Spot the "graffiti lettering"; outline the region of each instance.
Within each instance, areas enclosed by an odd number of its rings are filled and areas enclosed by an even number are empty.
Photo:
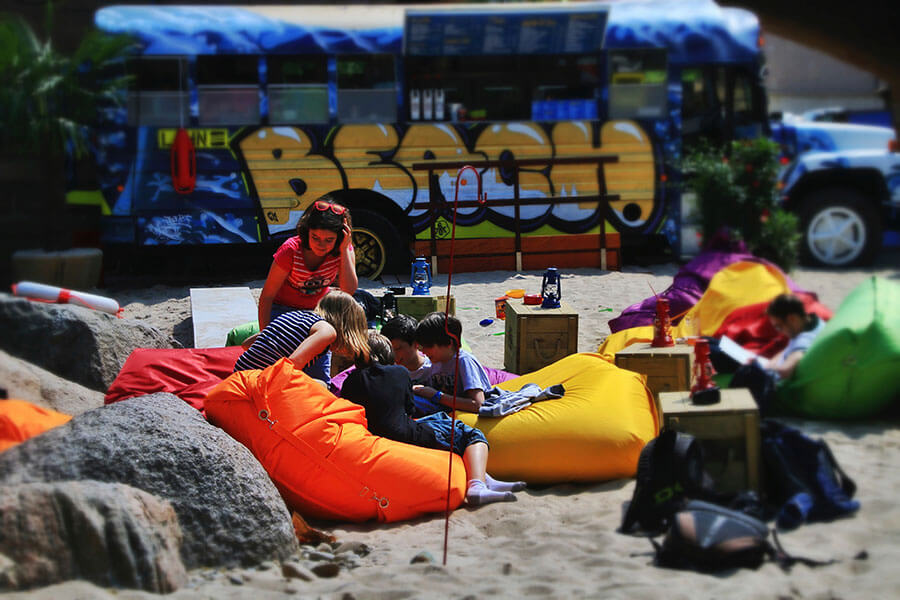
[[[242,153],[271,233],[291,228],[311,201],[325,193],[345,189],[370,189],[390,199],[415,222],[421,222],[424,211],[410,208],[413,202],[428,202],[431,192],[427,171],[412,171],[412,164],[430,161],[450,162],[608,155],[618,156],[618,162],[603,167],[608,194],[618,194],[620,199],[611,203],[614,227],[620,231],[644,231],[659,212],[653,144],[641,125],[631,121],[609,121],[598,128],[588,120],[547,124],[524,122],[466,126],[444,123],[416,123],[403,130],[392,125],[368,124],[338,126],[331,130],[326,144],[319,144],[301,127],[264,127],[250,132],[240,141],[237,150]],[[529,166],[519,172],[520,198],[588,196],[598,194],[597,168],[589,164]],[[556,223],[587,223],[598,208],[596,202],[562,204],[532,204],[521,207],[521,220],[536,228],[552,216]],[[512,171],[490,168],[483,173],[484,188],[489,198],[513,198]],[[436,174],[436,185],[444,198],[452,201],[456,172]],[[478,206],[459,210],[462,225],[476,225],[485,219],[486,212]],[[508,219],[513,215],[513,207],[492,207],[489,212]],[[302,179],[306,188],[295,184]]]

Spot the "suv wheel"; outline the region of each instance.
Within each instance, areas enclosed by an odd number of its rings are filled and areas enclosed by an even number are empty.
[[[877,214],[871,202],[854,188],[822,188],[809,194],[802,204],[800,214],[803,237],[801,248],[801,259],[808,264],[830,267],[846,267],[871,263],[880,246],[881,229]]]

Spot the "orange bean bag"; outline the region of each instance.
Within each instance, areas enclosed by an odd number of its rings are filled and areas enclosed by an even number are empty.
[[[71,420],[72,416],[49,409],[44,408],[22,400],[8,399],[10,400],[0,400],[0,452],[53,428],[66,423]]]
[[[284,358],[266,369],[241,371],[231,375],[211,391],[204,402],[208,419],[246,446],[262,464],[290,507],[309,517],[358,522],[375,519],[389,523],[447,509],[449,460],[453,460],[449,507],[455,510],[464,499],[467,481],[465,469],[460,456],[446,452],[418,447],[375,436],[367,430],[364,408],[330,393]]]

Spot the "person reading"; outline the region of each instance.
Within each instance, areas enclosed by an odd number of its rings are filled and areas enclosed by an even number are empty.
[[[807,313],[801,299],[794,294],[786,293],[775,297],[767,307],[766,314],[773,327],[788,338],[788,344],[782,351],[767,361],[759,356],[739,367],[732,378],[729,387],[744,387],[748,388],[759,406],[762,414],[770,405],[778,382],[791,377],[801,359],[825,326],[825,322],[816,315]]]

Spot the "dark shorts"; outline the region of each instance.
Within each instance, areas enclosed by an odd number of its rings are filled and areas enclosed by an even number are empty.
[[[433,430],[436,440],[443,450],[450,449],[452,420],[449,414],[443,412],[439,412],[417,419],[417,422],[428,426]],[[487,439],[480,430],[467,425],[461,421],[456,420],[453,436],[453,452],[462,456],[467,447],[478,442],[488,444]]]

